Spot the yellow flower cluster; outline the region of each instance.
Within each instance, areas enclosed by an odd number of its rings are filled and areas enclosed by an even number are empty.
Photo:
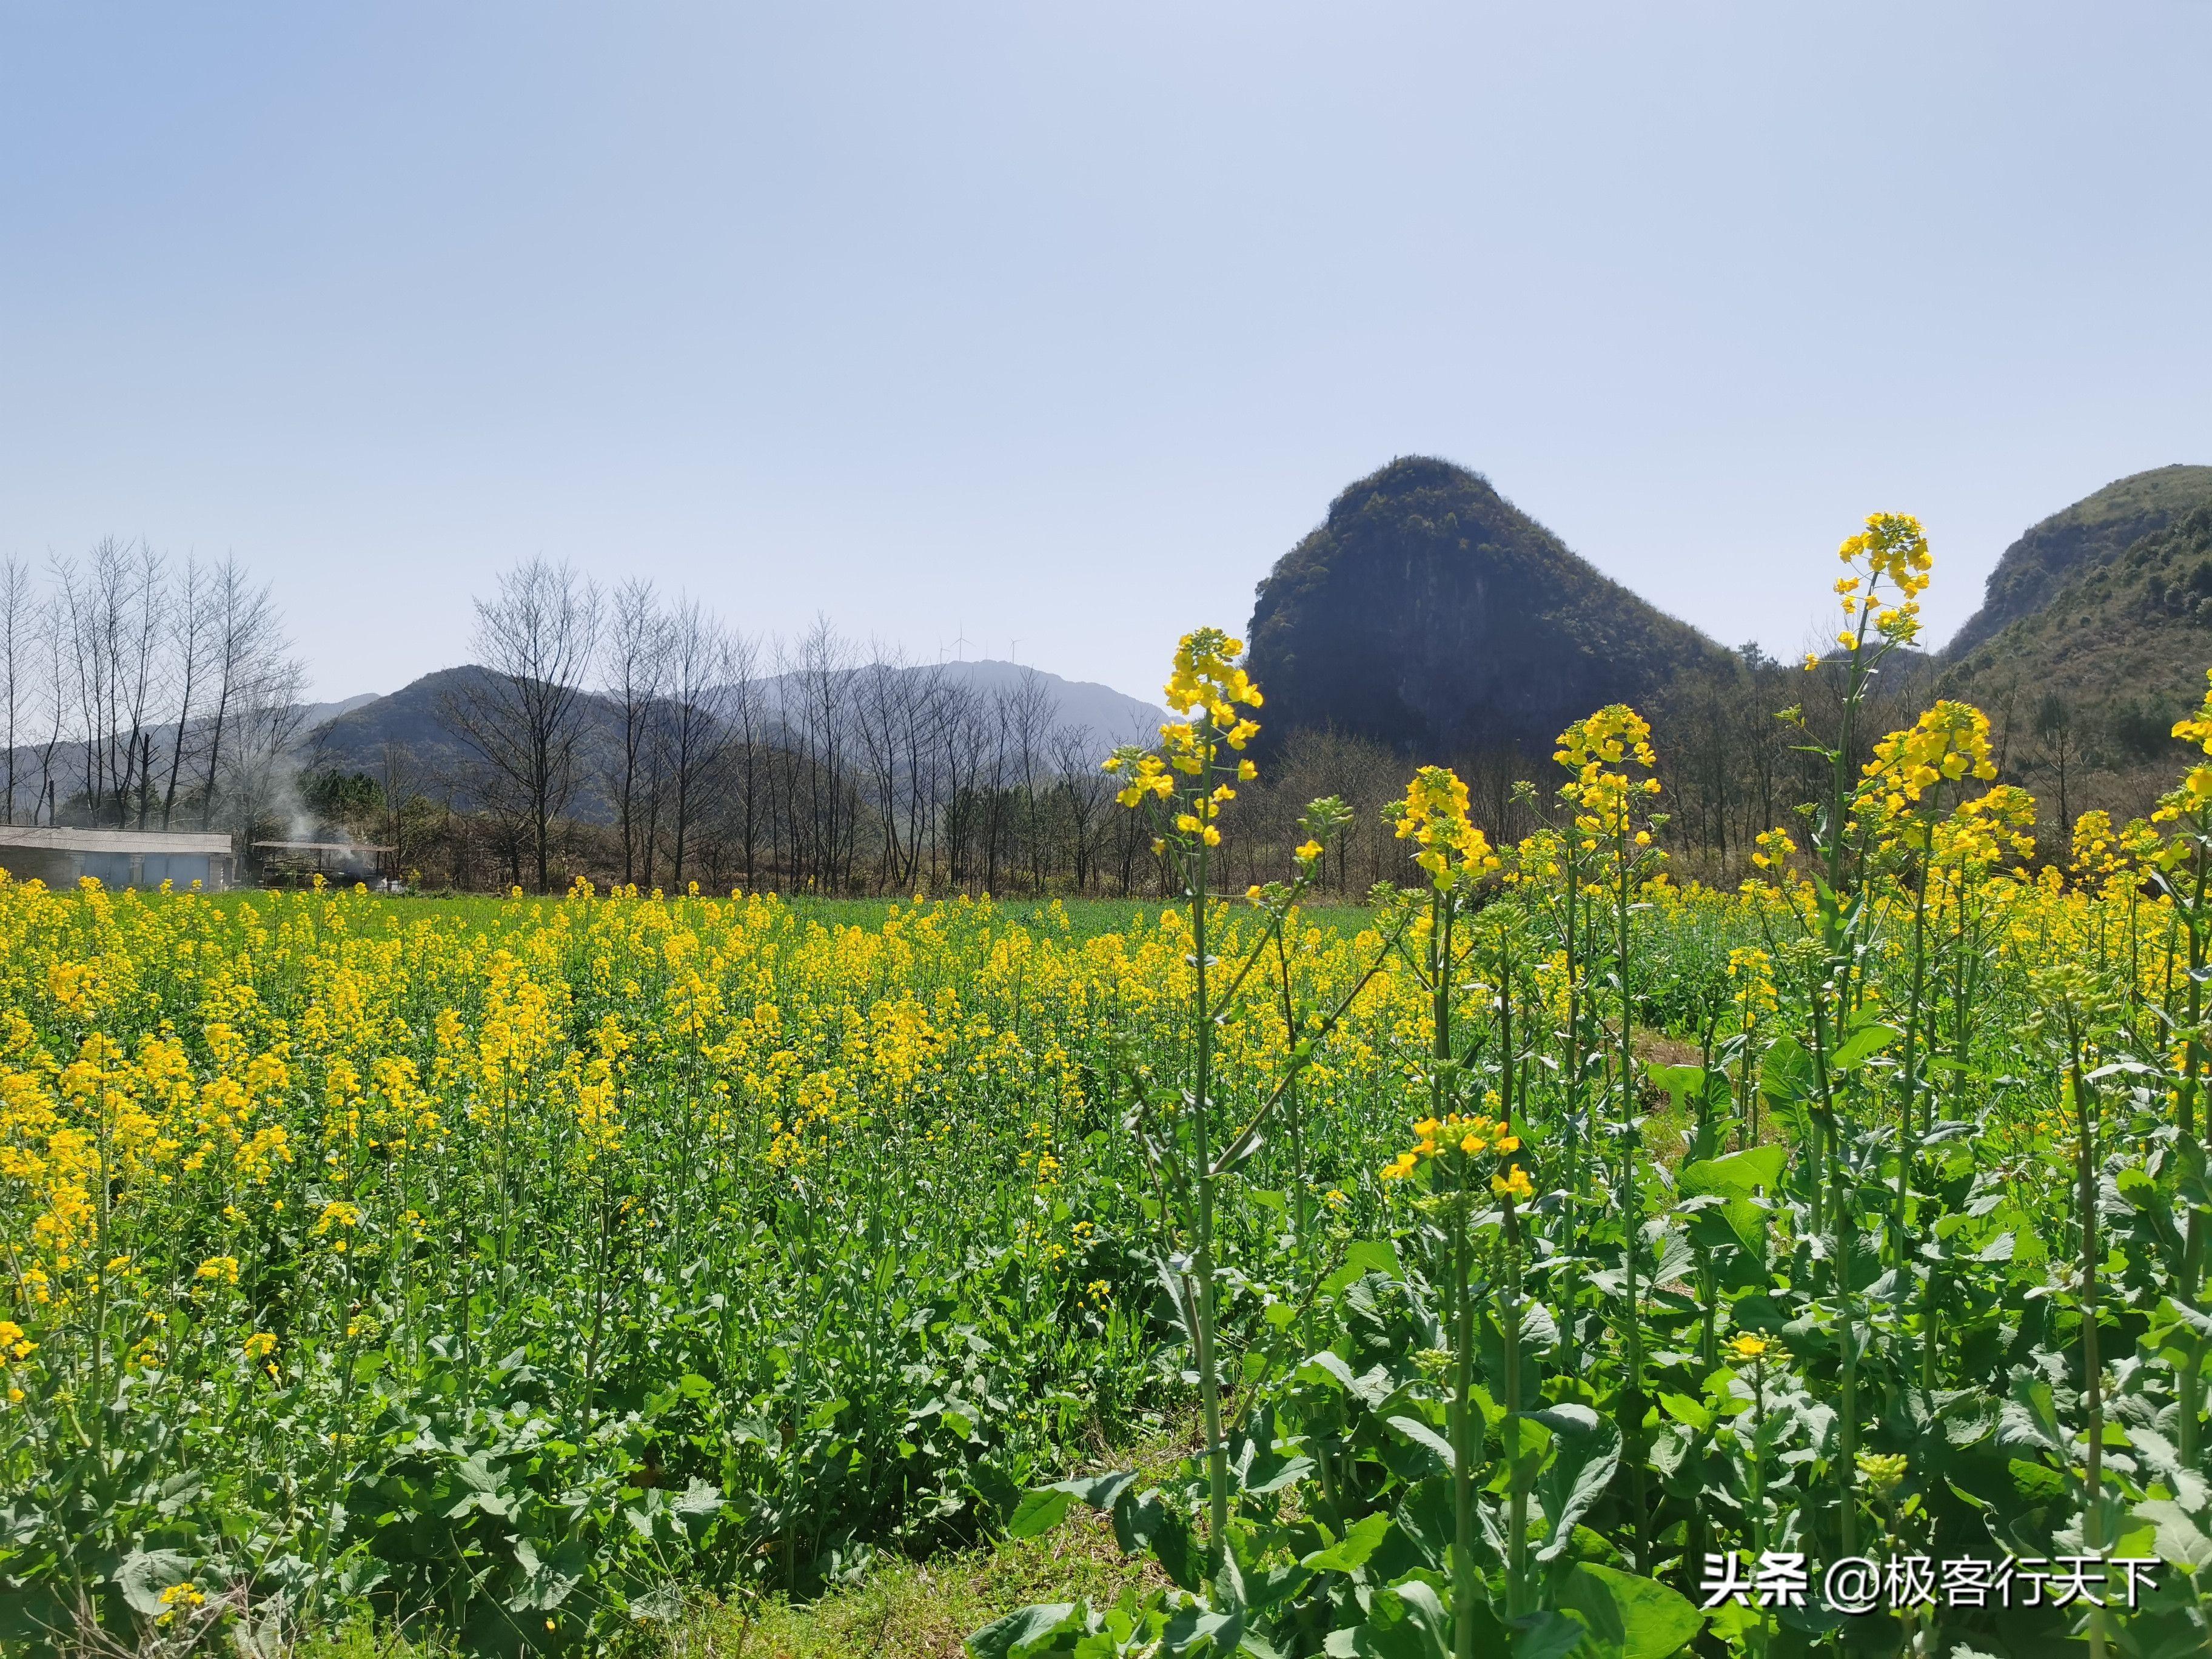
[[[1753,837],[1754,850],[1751,861],[1757,868],[1779,872],[1786,869],[1788,859],[1798,850],[1796,845],[1785,830],[1777,828],[1760,832]]]
[[[1892,812],[1900,811],[1943,781],[1987,781],[1995,778],[1997,770],[1991,755],[1990,723],[1981,710],[1964,702],[1943,699],[1919,715],[1911,727],[1890,733],[1880,740],[1864,769],[1865,780],[1882,793]]]
[[[1533,1185],[1525,1171],[1509,1158],[1521,1149],[1522,1142],[1507,1125],[1489,1116],[1449,1114],[1441,1120],[1431,1115],[1413,1124],[1416,1144],[1380,1170],[1385,1182],[1406,1181],[1425,1163],[1441,1160],[1462,1181],[1478,1176],[1473,1161],[1487,1157],[1494,1161],[1489,1185],[1492,1194],[1524,1202],[1534,1197]]]
[[[1776,1012],[1779,1006],[1778,990],[1774,981],[1772,961],[1765,949],[1753,946],[1731,948],[1727,966],[1727,977],[1731,988],[1731,1001],[1739,1016],[1742,1030],[1754,1030],[1762,1016]]]
[[[1468,789],[1462,781],[1449,769],[1427,765],[1419,769],[1408,785],[1404,800],[1390,804],[1387,812],[1395,823],[1396,838],[1416,842],[1415,861],[1438,890],[1447,890],[1455,882],[1498,871],[1501,862],[1481,830],[1469,821]]]
[[[1239,709],[1261,708],[1263,696],[1236,660],[1243,644],[1218,629],[1205,628],[1182,636],[1164,697],[1170,710],[1200,717],[1162,725],[1160,748],[1150,752],[1126,744],[1103,762],[1103,769],[1125,780],[1115,798],[1124,807],[1136,808],[1149,799],[1181,805],[1172,822],[1176,836],[1211,848],[1222,839],[1217,821],[1224,806],[1237,795],[1233,781],[1248,781],[1258,776],[1255,763],[1246,758],[1224,763],[1220,750],[1242,751],[1261,728]],[[1176,774],[1197,781],[1179,802]],[[1164,851],[1164,837],[1154,851]]]
[[[1187,714],[1202,711],[1218,729],[1231,734],[1240,726],[1249,727],[1243,736],[1256,735],[1257,726],[1238,717],[1237,707],[1255,708],[1263,706],[1262,696],[1235,659],[1243,653],[1243,642],[1214,628],[1202,628],[1183,636],[1178,644],[1170,678],[1163,691],[1167,708]],[[1231,738],[1231,747],[1241,747],[1243,743]]]
[[[1961,803],[1949,819],[1934,827],[1932,848],[1936,864],[1972,879],[2007,860],[2026,860],[2034,854],[2037,809],[2033,796],[2015,786],[2002,785]]]
[[[1838,635],[1838,643],[1845,652],[1860,649],[1869,622],[1881,638],[1893,645],[1910,644],[1919,633],[1919,597],[1929,584],[1932,560],[1923,526],[1910,514],[1877,513],[1866,519],[1863,531],[1842,543],[1838,555],[1852,573],[1838,580],[1835,587],[1850,625]],[[1808,657],[1807,668],[1817,666],[1817,658]],[[1891,593],[1881,591],[1886,580]]]
[[[1575,820],[1584,852],[1593,850],[1601,842],[1613,843],[1617,850],[1630,845],[1641,848],[1652,844],[1649,830],[1634,826],[1633,810],[1638,799],[1658,794],[1661,786],[1656,776],[1635,780],[1626,769],[1632,763],[1649,773],[1657,766],[1648,721],[1627,705],[1614,703],[1569,726],[1559,737],[1553,759],[1574,775],[1560,793],[1577,809]]]
[[[28,1340],[21,1327],[11,1321],[0,1319],[0,1369],[27,1358],[38,1346]]]

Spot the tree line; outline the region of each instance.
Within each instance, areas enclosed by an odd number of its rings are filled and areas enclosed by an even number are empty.
[[[234,560],[170,559],[145,544],[107,538],[82,556],[54,558],[42,568],[12,556],[0,564],[0,819],[9,824],[63,823],[133,829],[246,830],[289,793],[295,741],[307,716],[305,668],[293,653],[268,583],[257,581]]]
[[[473,674],[447,693],[441,711],[459,759],[441,770],[389,751],[382,778],[357,777],[356,827],[380,831],[434,882],[556,890],[574,876],[658,887],[893,893],[915,890],[1152,896],[1160,891],[1158,863],[1137,815],[1109,811],[1113,789],[1098,763],[1118,737],[1059,721],[1048,680],[1036,674],[992,692],[880,646],[860,649],[823,621],[792,640],[752,640],[696,602],[635,580],[604,595],[567,567],[538,561],[509,571],[477,609]],[[1747,873],[1754,837],[1818,792],[1819,750],[1840,728],[1838,676],[1809,673],[1747,644],[1718,663],[1684,673],[1652,705],[1670,843],[1680,876],[1731,884]],[[1494,837],[1516,839],[1554,816],[1547,757],[1509,746],[1415,756],[1340,731],[1269,734],[1261,775],[1223,812],[1215,869],[1228,892],[1281,876],[1309,800],[1335,794],[1352,808],[1352,827],[1332,845],[1321,886],[1350,898],[1399,873],[1403,856],[1382,815],[1417,763],[1451,763],[1468,782],[1474,814]],[[2122,775],[2099,767],[2085,721],[2054,698],[2006,695],[1990,710],[2002,775],[2045,798],[2046,851],[2063,859],[2073,817],[2090,804],[2132,810]],[[1938,691],[1934,659],[1899,652],[1868,697],[1860,743],[1910,722]]]
[[[993,688],[875,644],[863,649],[823,621],[790,640],[750,637],[699,601],[635,580],[605,592],[566,565],[536,559],[508,570],[476,605],[471,667],[446,677],[434,744],[386,740],[373,763],[331,766],[310,740],[305,679],[269,587],[231,560],[204,563],[111,538],[79,558],[0,562],[0,814],[7,823],[229,830],[245,841],[291,832],[386,844],[428,886],[560,888],[576,875],[649,888],[1153,895],[1160,872],[1137,816],[1115,812],[1100,759],[1128,734],[1064,721],[1048,677],[1031,673]],[[1742,875],[1754,836],[1812,791],[1810,740],[1834,729],[1834,675],[1808,675],[1747,645],[1721,663],[1685,673],[1653,703],[1670,842],[1683,874],[1729,882]],[[1267,733],[1262,774],[1224,814],[1218,869],[1230,891],[1280,875],[1309,799],[1337,794],[1354,810],[1353,828],[1331,847],[1324,889],[1349,897],[1396,873],[1401,858],[1380,816],[1417,763],[1452,763],[1468,781],[1474,815],[1495,837],[1517,838],[1548,815],[1546,759],[1511,748],[1416,757],[1340,732]],[[2002,775],[2043,798],[2046,849],[2063,856],[2073,817],[2090,805],[2147,811],[2128,793],[2136,751],[2165,741],[2159,721],[2084,716],[2055,696],[2002,687],[1989,710]],[[1868,731],[1905,726],[1936,693],[1936,665],[1899,653],[1874,696]]]
[[[447,677],[436,714],[447,744],[436,757],[396,740],[384,743],[373,767],[349,771],[310,762],[304,797],[351,834],[390,846],[428,884],[557,890],[575,876],[651,887],[823,891],[1146,891],[1154,875],[1148,836],[1110,806],[1114,787],[1098,763],[1126,732],[1100,732],[1062,719],[1048,678],[1031,672],[991,689],[880,646],[862,650],[823,620],[791,640],[752,639],[693,598],[665,596],[642,580],[604,592],[567,566],[538,559],[506,573],[476,607],[471,668]]]

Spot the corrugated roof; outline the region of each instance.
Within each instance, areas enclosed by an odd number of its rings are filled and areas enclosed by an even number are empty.
[[[75,853],[229,856],[234,849],[228,834],[83,829],[65,827],[0,825],[0,847]]]
[[[318,854],[356,854],[388,853],[396,850],[392,846],[344,842],[325,842],[281,841],[258,841],[252,843],[254,849]]]

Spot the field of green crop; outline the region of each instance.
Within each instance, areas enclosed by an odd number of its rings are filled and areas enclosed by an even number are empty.
[[[2212,764],[2191,771],[2150,823],[2082,818],[2069,859],[2033,862],[2033,803],[1992,779],[1987,720],[1956,702],[1867,743],[1847,723],[1897,624],[1860,612],[1830,795],[1761,840],[1758,878],[1727,893],[1671,882],[1644,722],[1613,707],[1564,733],[1552,827],[1493,847],[1449,772],[1423,768],[1395,815],[1406,878],[1356,913],[1300,908],[1342,809],[1322,800],[1279,884],[1212,895],[1212,818],[1243,780],[1257,696],[1218,634],[1187,640],[1169,696],[1190,720],[1116,761],[1127,805],[1155,813],[1175,900],[1150,906],[650,898],[404,901],[347,893],[204,897],[0,886],[0,1220],[10,1295],[0,1333],[0,1637],[12,1650],[265,1652],[348,1625],[489,1654],[654,1647],[702,1616],[887,1583],[969,1544],[1093,1522],[1036,1602],[971,1633],[978,1655],[1566,1655],[2185,1653],[2212,1642],[2197,1573],[2212,1560],[2205,1413],[2205,969],[2212,933]],[[1914,570],[1909,545],[1862,549],[1875,578]],[[2212,708],[2179,733],[2212,751]]]

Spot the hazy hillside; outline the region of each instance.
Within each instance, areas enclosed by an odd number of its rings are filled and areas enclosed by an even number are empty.
[[[300,733],[294,751],[303,765],[311,760],[313,734],[332,720],[378,700],[374,694],[360,694],[348,698],[301,705],[283,717],[283,724]],[[15,809],[27,813],[43,798],[46,781],[39,745],[18,744],[14,756],[15,786]],[[58,793],[65,801],[77,795],[80,811],[87,761],[85,743],[74,740],[56,744],[50,761]],[[212,717],[195,716],[187,725],[185,739],[185,760],[179,770],[188,787],[204,778]],[[155,757],[155,777],[165,778],[175,744],[177,723],[171,720],[148,728],[147,749]],[[0,761],[5,761],[4,745],[0,745]]]
[[[2172,465],[2121,478],[2032,526],[2003,553],[1986,581],[1984,602],[1945,647],[1945,656],[1956,662],[2012,623],[2038,611],[2069,584],[2146,535],[2163,528],[2197,507],[2212,505],[2212,466]]]
[[[1152,742],[1168,715],[1162,708],[1098,683],[1072,681],[1040,669],[998,659],[985,659],[905,667],[893,672],[912,678],[938,678],[948,684],[969,689],[984,698],[1017,696],[1033,677],[1052,708],[1054,726],[1085,727],[1109,746],[1125,741]],[[762,683],[769,700],[796,695],[788,676],[775,676]]]
[[[2167,781],[2184,750],[2169,737],[2173,720],[2202,701],[2212,659],[2212,505],[2207,505],[2092,563],[2045,600],[1944,667],[1942,687],[1990,709],[1994,718],[2008,712],[2030,755],[2064,740],[2085,772]]]
[[[1403,458],[1348,487],[1330,506],[1326,520],[1280,559],[1260,587],[1249,634],[1251,668],[1267,695],[1267,737],[1276,741],[1296,730],[1334,726],[1430,759],[1509,745],[1544,753],[1566,723],[1609,702],[1644,700],[1685,669],[1725,656],[1710,640],[1601,574],[1476,474],[1438,459]]]
[[[419,765],[456,761],[463,751],[445,721],[443,710],[447,699],[487,671],[470,665],[427,674],[393,693],[360,702],[314,728],[310,734],[311,763],[314,768],[377,774],[382,764],[384,746],[389,742],[405,749]]]
[[[453,771],[468,760],[469,752],[446,724],[445,709],[449,698],[488,671],[468,664],[428,674],[386,696],[362,700],[313,730],[310,763],[316,768],[377,775],[386,744],[405,750],[416,767],[435,773]],[[1006,662],[988,660],[896,670],[902,677],[933,677],[984,699],[1011,698],[1032,686],[1047,727],[1086,727],[1103,753],[1114,744],[1131,738],[1151,741],[1166,716],[1162,709],[1101,684],[1066,680],[1048,672]],[[584,698],[585,720],[591,731],[609,738],[619,730],[619,707],[602,696]],[[769,708],[800,696],[791,677],[771,677],[756,688]],[[595,807],[580,801],[580,809],[589,817]]]

